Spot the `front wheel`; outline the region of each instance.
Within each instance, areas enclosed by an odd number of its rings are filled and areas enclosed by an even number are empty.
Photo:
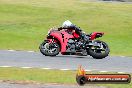
[[[88,51],[89,55],[96,59],[101,59],[107,57],[109,54],[110,50],[108,46],[105,42],[99,40],[95,40],[94,43],[95,44],[91,47],[90,47]]]
[[[40,47],[40,51],[43,55],[48,56],[54,56],[58,55],[60,50],[60,46],[56,43],[55,42],[53,43],[45,42],[45,41],[40,45],[39,49]]]

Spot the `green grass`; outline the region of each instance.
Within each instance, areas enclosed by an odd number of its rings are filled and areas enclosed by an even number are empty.
[[[79,0],[26,0],[0,0],[0,49],[6,49],[27,50],[33,50],[38,51],[38,47],[45,37],[49,28],[50,28],[57,25],[61,25],[63,21],[67,20],[67,19],[72,21],[74,23],[79,26],[85,31],[88,33],[95,32],[93,31],[105,32],[105,36],[101,39],[105,41],[109,44],[111,50],[110,54],[113,55],[121,55],[132,56],[132,41],[131,37],[132,33],[132,4],[122,3],[108,3],[90,2],[86,2]]]
[[[41,83],[62,83],[69,84],[73,84],[77,81],[75,81],[76,73],[75,71],[64,71],[54,70],[50,70],[34,69],[28,69],[12,68],[0,68],[0,80],[7,80],[22,81],[31,81],[31,82],[33,81]]]
[[[50,70],[34,69],[28,69],[12,68],[0,68],[0,80],[6,80],[15,81],[19,83],[19,81],[31,83],[33,82],[38,83],[53,83],[66,84],[70,85],[68,84],[76,84],[76,75],[77,71],[66,71],[54,70]],[[98,86],[107,86],[105,87],[109,86],[109,88],[131,88],[132,84],[132,83],[128,84],[95,84]],[[89,74],[101,74],[103,73],[95,72],[86,72]],[[110,73],[105,73],[108,74],[112,74],[112,72]]]

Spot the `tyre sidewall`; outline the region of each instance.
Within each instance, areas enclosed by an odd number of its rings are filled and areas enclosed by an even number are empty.
[[[88,51],[88,52],[90,56],[94,57],[92,58],[100,59],[104,58],[108,56],[110,51],[109,46],[108,47],[107,43],[104,42],[99,40],[95,40],[94,42],[103,42],[101,43],[105,44],[106,48],[105,53],[98,53],[94,52],[90,47]]]
[[[43,55],[48,56],[54,56],[58,55],[60,50],[60,47],[57,43],[53,43],[56,44],[57,48],[57,51],[54,53],[50,53],[46,52],[41,48],[47,43],[49,43],[44,41],[40,46],[39,49],[40,47],[40,51]]]

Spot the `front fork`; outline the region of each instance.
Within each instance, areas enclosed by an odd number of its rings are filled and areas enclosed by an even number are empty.
[[[57,45],[55,43],[57,42],[54,38],[52,39],[43,40],[46,41],[48,44],[49,42],[50,47],[48,48],[57,48]]]

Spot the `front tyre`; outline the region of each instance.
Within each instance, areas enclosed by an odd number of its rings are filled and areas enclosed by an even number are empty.
[[[55,42],[53,43],[45,42],[45,41],[40,45],[39,49],[40,47],[40,51],[43,55],[48,56],[54,56],[58,55],[60,50],[60,46],[56,43]]]
[[[110,50],[108,46],[105,42],[99,40],[95,40],[94,43],[95,44],[91,47],[90,47],[88,51],[89,55],[96,59],[102,59],[108,56],[110,51]]]

